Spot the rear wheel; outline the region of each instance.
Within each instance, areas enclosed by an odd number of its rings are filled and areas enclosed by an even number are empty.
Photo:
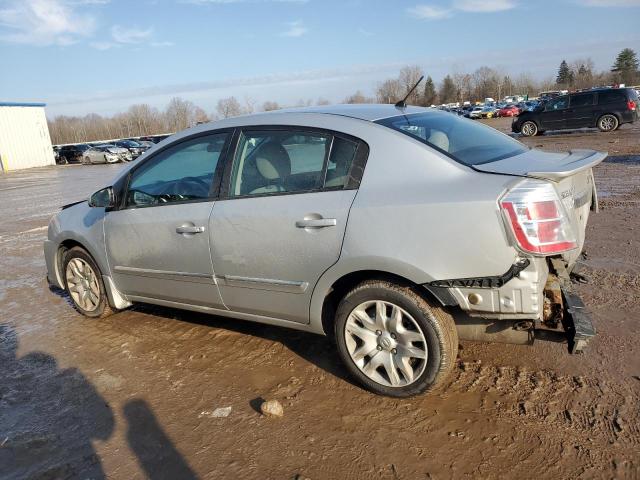
[[[538,134],[538,128],[536,123],[532,121],[526,121],[522,124],[521,129],[521,131],[522,135],[529,137],[530,136],[534,136]]]
[[[597,125],[600,131],[605,132],[610,132],[615,130],[619,127],[619,122],[616,116],[611,114],[605,114],[598,119]]]
[[[338,350],[342,360],[352,375],[366,388],[378,394],[396,397],[407,397],[421,393],[433,387],[443,380],[453,367],[457,356],[458,342],[457,331],[452,317],[441,308],[431,304],[411,288],[382,280],[365,281],[346,294],[338,306],[336,315],[335,332]]]
[[[110,315],[114,313],[109,304],[106,293],[100,270],[90,255],[83,249],[79,247],[75,247],[65,252],[63,260],[63,267],[66,289],[70,296],[75,308],[81,313],[86,316],[96,318],[102,318]]]
[[[85,164],[91,164],[91,160],[90,157],[86,156],[83,159],[82,163]]]

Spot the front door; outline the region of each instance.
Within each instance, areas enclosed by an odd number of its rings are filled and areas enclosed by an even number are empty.
[[[210,225],[213,264],[223,300],[230,310],[304,323],[308,322],[311,296],[318,278],[339,259],[349,211],[356,194],[362,170],[361,157],[367,146],[354,139],[343,138],[326,132],[300,131],[291,126],[289,129],[243,131],[240,136],[233,164],[227,175],[226,195],[214,205]]]
[[[540,115],[541,130],[553,130],[562,129],[566,127],[565,116],[565,111],[568,107],[569,102],[569,98],[567,95],[555,98],[549,101],[545,105],[544,110]]]
[[[228,133],[201,136],[175,144],[147,159],[132,172],[121,209],[107,213],[105,221],[105,238],[110,269],[117,288],[128,296],[140,299],[155,299],[213,307],[224,308],[215,278],[210,256],[208,224],[217,191],[218,161],[227,144]]]

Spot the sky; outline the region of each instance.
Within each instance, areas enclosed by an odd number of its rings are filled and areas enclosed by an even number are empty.
[[[418,64],[438,82],[449,72],[470,72],[482,65],[497,67],[514,76],[525,71],[540,80],[554,75],[561,60],[591,57],[597,69],[609,69],[620,49],[628,47],[640,52],[640,0],[214,0],[0,0],[0,101],[46,101],[48,116],[98,114],[111,115],[140,102],[163,108],[175,95],[192,101],[212,113],[218,99],[234,95],[242,102],[248,98],[258,105],[269,99],[288,106],[302,100],[324,98],[336,104],[357,89],[371,96],[380,81],[395,76],[403,65]]]

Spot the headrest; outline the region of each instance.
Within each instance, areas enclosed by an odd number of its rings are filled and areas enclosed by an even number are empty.
[[[270,141],[259,146],[254,155],[258,172],[267,180],[273,180],[288,177],[291,173],[291,163],[290,158],[287,152],[281,144],[275,141]]]

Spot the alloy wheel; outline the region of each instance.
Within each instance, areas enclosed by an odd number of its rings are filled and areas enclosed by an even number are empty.
[[[364,302],[351,311],[345,325],[345,339],[348,352],[355,365],[370,379],[382,385],[393,387],[402,387],[414,383],[424,371],[427,363],[428,353],[426,338],[415,319],[406,311],[400,307],[387,301],[376,300]]]
[[[610,115],[606,115],[608,116],[604,116],[600,121],[600,124],[601,130],[606,131],[610,131],[615,129],[617,123],[616,118]]]
[[[88,312],[96,310],[100,302],[100,288],[96,274],[89,264],[81,258],[76,257],[71,259],[68,263],[66,269],[66,276],[68,291],[75,303],[83,309]]]
[[[533,136],[537,133],[537,129],[536,125],[532,122],[525,122],[522,126],[522,133],[526,136]]]

